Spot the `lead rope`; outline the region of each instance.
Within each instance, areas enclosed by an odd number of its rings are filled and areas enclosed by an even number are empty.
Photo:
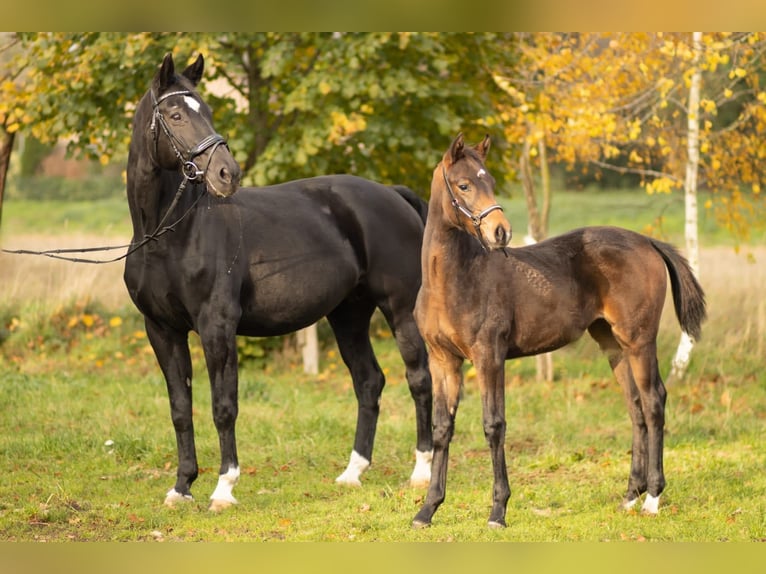
[[[158,137],[155,124],[159,123],[167,137],[176,155],[181,162],[183,179],[171,203],[154,232],[145,236],[139,243],[122,245],[85,248],[58,249],[38,251],[21,249],[17,250],[0,249],[3,253],[37,255],[44,256],[55,259],[79,263],[103,264],[115,262],[124,259],[151,241],[155,241],[161,236],[175,228],[192,210],[204,194],[204,190],[194,201],[188,210],[177,220],[169,226],[163,226],[178,202],[189,181],[195,181],[207,171],[217,148],[221,145],[226,145],[226,140],[219,134],[215,133],[206,137],[193,148],[189,150],[189,159],[185,160],[175,142],[182,143],[174,137],[163,116],[159,111],[159,103],[171,96],[191,94],[186,90],[167,93],[159,98],[155,97],[153,90],[150,90],[153,109],[152,120],[150,124],[150,130],[154,134],[155,148],[155,157],[157,153]],[[103,260],[64,256],[63,253],[83,253],[115,250],[129,248],[125,254],[111,259]],[[193,160],[197,156],[204,153],[209,147],[213,147],[204,170],[200,170]]]

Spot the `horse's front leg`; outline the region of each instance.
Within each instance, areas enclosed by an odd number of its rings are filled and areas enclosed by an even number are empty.
[[[433,419],[434,423],[433,442],[434,447],[429,487],[425,501],[413,521],[413,527],[420,528],[430,525],[434,514],[446,497],[446,484],[450,442],[454,432],[456,414],[458,408],[463,377],[461,369],[463,359],[445,352],[440,352],[432,348],[429,358],[429,364],[433,386]]]
[[[170,405],[171,417],[176,436],[178,459],[177,478],[175,486],[166,493],[165,504],[171,506],[177,502],[192,499],[191,486],[198,474],[192,413],[192,367],[188,344],[188,333],[182,333],[165,328],[147,317],[145,320],[146,332],[166,381]]]
[[[240,474],[236,444],[235,427],[238,414],[238,360],[236,342],[236,330],[240,314],[236,311],[216,308],[202,314],[199,323],[199,332],[207,365],[211,388],[213,418],[219,438],[221,461],[217,486],[211,496],[210,510],[219,511],[237,503],[232,493]]]
[[[507,504],[511,494],[508,479],[504,449],[506,425],[505,412],[504,379],[504,358],[494,358],[494,349],[488,350],[492,356],[479,358],[475,362],[482,400],[483,424],[484,432],[490,451],[494,475],[493,488],[493,504],[488,523],[490,527],[506,527],[505,517]]]

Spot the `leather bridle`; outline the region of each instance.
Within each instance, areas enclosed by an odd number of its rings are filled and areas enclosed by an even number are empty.
[[[477,214],[475,214],[465,206],[461,204],[452,189],[448,179],[446,169],[442,162],[442,173],[447,190],[451,199],[451,204],[454,208],[459,221],[461,214],[470,220],[474,227],[476,237],[485,251],[490,251],[485,242],[480,229],[482,222],[491,212],[498,210],[503,211],[503,207],[499,204],[495,204],[483,210]]]
[[[161,127],[181,164],[181,171],[185,179],[194,182],[201,182],[209,166],[216,149],[221,145],[227,146],[225,138],[219,134],[214,132],[186,151],[184,155],[179,148],[183,146],[183,142],[173,134],[165,118],[159,108],[160,103],[173,96],[194,96],[190,90],[179,90],[166,93],[157,98],[152,90],[150,90],[152,100],[153,112],[150,128],[153,135],[155,147],[155,161],[158,154],[159,134],[156,128],[157,124]],[[212,148],[204,170],[199,168],[195,162],[196,158]]]

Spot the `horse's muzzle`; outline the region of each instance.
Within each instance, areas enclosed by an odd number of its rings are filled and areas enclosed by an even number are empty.
[[[224,148],[213,155],[209,166],[205,174],[205,180],[209,192],[214,195],[220,197],[227,197],[232,195],[238,190],[241,178],[241,168],[228,151],[229,150]]]

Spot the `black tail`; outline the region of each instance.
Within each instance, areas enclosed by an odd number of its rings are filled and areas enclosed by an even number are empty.
[[[695,340],[699,340],[701,333],[701,324],[706,318],[706,307],[704,291],[695,277],[687,260],[678,251],[674,246],[651,238],[652,244],[665,261],[670,277],[676,315],[683,331]]]
[[[417,211],[425,226],[428,210],[428,203],[416,195],[412,190],[405,186],[401,185],[393,185],[392,188],[401,196]]]

